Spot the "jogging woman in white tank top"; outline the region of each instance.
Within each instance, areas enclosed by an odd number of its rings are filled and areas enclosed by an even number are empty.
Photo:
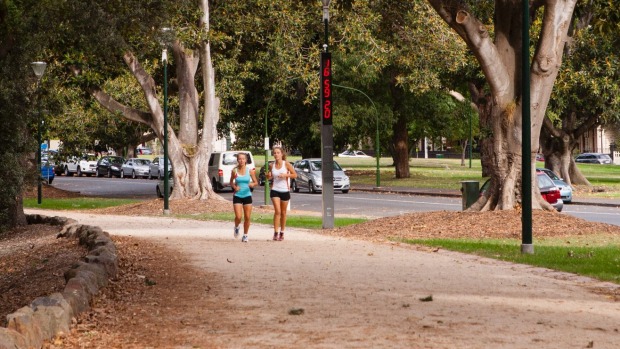
[[[268,180],[273,179],[273,185],[270,194],[274,209],[274,231],[273,240],[283,241],[284,237],[284,233],[285,229],[287,208],[290,200],[290,180],[297,177],[296,173],[290,163],[286,161],[286,155],[281,147],[275,146],[272,151],[275,161],[269,168],[267,175]]]

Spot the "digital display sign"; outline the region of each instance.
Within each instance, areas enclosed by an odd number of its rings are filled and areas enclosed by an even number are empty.
[[[321,52],[321,105],[322,125],[332,125],[332,100],[331,95],[332,85],[331,58],[331,54],[328,52]]]

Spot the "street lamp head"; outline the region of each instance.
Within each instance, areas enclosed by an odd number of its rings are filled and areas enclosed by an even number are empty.
[[[38,80],[39,78],[39,81],[42,77],[45,71],[47,63],[39,61],[37,62],[32,62],[31,65],[34,72]]]
[[[166,63],[168,61],[167,48],[174,40],[174,30],[169,27],[165,27],[160,30],[161,34],[159,38],[159,42],[162,48],[162,62]]]
[[[168,47],[174,40],[174,31],[172,28],[168,27],[163,27],[165,28],[161,28],[160,33],[159,42],[163,49],[164,48]]]
[[[323,6],[323,20],[329,20],[329,8],[330,0],[322,0]]]

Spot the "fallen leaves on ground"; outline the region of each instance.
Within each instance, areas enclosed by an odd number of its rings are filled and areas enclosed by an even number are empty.
[[[384,241],[388,238],[403,239],[460,238],[482,239],[487,238],[501,238],[520,239],[522,234],[521,213],[516,210],[508,211],[473,212],[451,211],[440,211],[406,214],[394,217],[380,218],[363,223],[335,229],[323,231],[323,234],[374,241]],[[620,227],[603,223],[592,222],[557,212],[534,210],[532,217],[532,234],[535,238],[546,237],[577,236],[585,236],[593,234],[601,234],[620,235]]]

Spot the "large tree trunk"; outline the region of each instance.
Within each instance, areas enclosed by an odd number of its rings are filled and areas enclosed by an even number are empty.
[[[522,198],[521,185],[521,175],[522,155],[533,164],[531,172],[533,208],[543,208],[551,210],[551,206],[543,200],[536,185],[535,166],[535,158],[541,127],[555,78],[560,65],[572,13],[576,0],[552,0],[534,3],[538,6],[544,5],[543,24],[531,68],[530,84],[531,88],[530,101],[531,124],[524,127],[531,127],[531,154],[522,154],[522,112],[521,97],[522,83],[521,79],[522,15],[521,1],[507,0],[495,0],[495,9],[493,38],[483,24],[471,14],[465,2],[446,0],[428,0],[443,19],[462,37],[479,62],[486,79],[490,93],[485,104],[480,107],[481,132],[489,132],[488,140],[491,151],[486,153],[491,167],[490,171],[491,183],[489,190],[469,209],[474,210],[511,209],[520,204]],[[536,13],[536,8],[530,13]]]
[[[23,209],[23,199],[21,193],[19,196],[15,197],[15,201],[11,200],[8,207],[6,209],[7,221],[2,223],[6,224],[7,227],[13,227],[27,225],[26,216]]]
[[[208,176],[208,162],[217,134],[216,125],[219,118],[219,100],[215,93],[215,75],[210,53],[210,46],[208,41],[201,42],[196,50],[181,45],[177,39],[172,46],[176,66],[177,80],[179,88],[179,132],[175,134],[173,128],[168,123],[168,154],[173,167],[174,189],[170,198],[222,199],[219,195],[215,194]],[[127,119],[145,124],[152,128],[157,137],[163,141],[164,133],[163,110],[157,97],[157,87],[153,79],[142,67],[132,52],[126,52],[123,58],[128,67],[143,89],[149,112],[144,112],[124,106],[99,89],[92,89],[91,94],[108,110],[122,114]],[[205,88],[204,99],[204,117],[202,131],[198,130],[200,111],[198,92],[195,87],[195,76],[200,63],[202,70],[202,76]],[[201,26],[206,38],[209,30],[209,8],[207,0],[201,0],[199,5],[202,13]]]
[[[214,196],[213,190],[207,173],[209,156],[213,150],[213,144],[217,137],[217,125],[219,118],[220,99],[216,96],[215,85],[215,72],[212,61],[209,41],[202,41],[200,49],[200,53],[202,65],[202,73],[203,83],[205,87],[204,98],[204,112],[202,134],[202,138],[199,144],[199,153],[198,162],[203,171],[198,177],[199,180],[198,185],[201,187],[203,195],[200,197],[203,199]],[[201,24],[205,34],[209,32],[209,5],[207,0],[201,0],[200,7],[203,15],[201,18]]]
[[[396,178],[410,178],[409,161],[408,141],[407,122],[406,117],[400,116],[397,121],[393,126],[393,140],[394,148],[393,155],[395,167],[395,172]]]
[[[389,87],[393,102],[392,109],[393,113],[396,118],[396,122],[392,126],[393,133],[392,140],[392,144],[393,148],[392,153],[392,157],[394,161],[395,171],[395,178],[410,178],[409,159],[409,144],[408,121],[408,116],[404,110],[403,104],[404,96],[404,92],[401,87],[398,86],[396,77],[397,73],[393,71],[390,71],[391,79]]]

